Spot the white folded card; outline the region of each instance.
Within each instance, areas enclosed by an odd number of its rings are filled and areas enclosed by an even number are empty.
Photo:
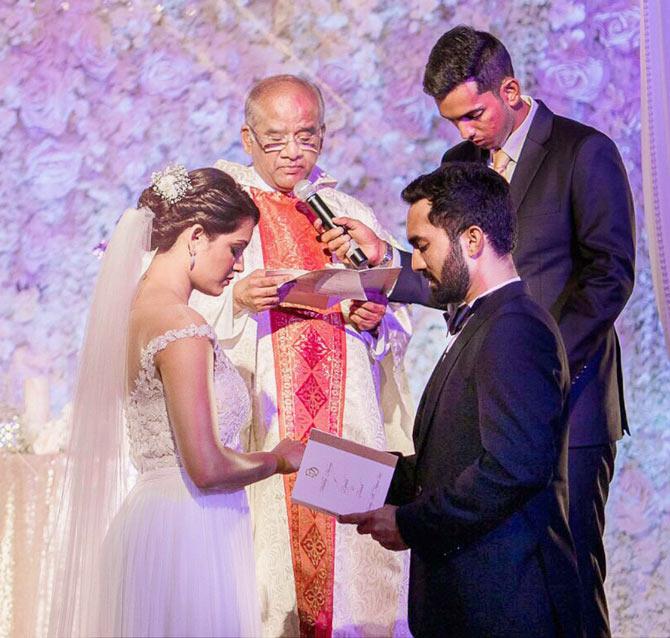
[[[327,308],[346,299],[365,301],[374,300],[377,295],[387,296],[392,289],[401,271],[400,268],[381,267],[359,270],[344,268],[327,268],[313,271],[290,269],[266,270],[267,276],[285,275],[288,279],[277,289],[281,303],[302,305],[322,309]]]
[[[369,511],[383,506],[385,501],[397,461],[396,456],[318,430],[312,429],[292,493],[292,501],[319,511],[335,515]]]

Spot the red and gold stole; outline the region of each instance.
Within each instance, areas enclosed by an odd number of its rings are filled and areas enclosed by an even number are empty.
[[[270,310],[270,317],[277,389],[277,402],[280,434],[307,442],[312,427],[341,436],[344,405],[346,354],[344,320],[338,304],[324,312],[304,308],[286,307]],[[301,636],[318,638],[331,636],[333,616],[335,522],[333,518],[293,504],[289,498],[296,478],[292,475],[284,478],[285,493]],[[252,188],[251,194],[261,213],[259,227],[266,269],[283,268],[322,269],[330,260],[323,247],[316,240],[312,224],[313,214],[298,199],[276,192],[267,192]]]

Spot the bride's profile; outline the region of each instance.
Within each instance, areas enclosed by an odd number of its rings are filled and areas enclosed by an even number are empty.
[[[151,186],[142,192],[137,209],[128,209],[122,216],[105,251],[90,310],[76,385],[65,485],[59,520],[59,567],[55,575],[49,633],[60,636],[259,636],[260,620],[255,581],[250,519],[244,486],[275,474],[297,471],[304,446],[285,438],[270,452],[242,453],[239,433],[249,417],[250,401],[243,381],[218,344],[212,328],[187,304],[192,290],[219,296],[236,271],[243,270],[243,253],[260,213],[250,198],[225,172],[209,167],[188,172],[179,165],[154,174]],[[130,491],[125,488],[130,461],[139,477]],[[142,260],[148,250],[156,253],[141,278]]]

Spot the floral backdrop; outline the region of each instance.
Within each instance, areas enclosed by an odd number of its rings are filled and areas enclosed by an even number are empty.
[[[50,1],[4,0],[0,6],[0,198],[0,400],[20,407],[24,379],[42,375],[49,378],[52,414],[57,415],[69,399],[89,293],[99,265],[95,247],[106,239],[123,209],[133,204],[153,171],[176,159],[190,167],[209,165],[219,157],[245,161],[238,137],[244,93],[253,79],[279,72],[301,73],[320,83],[326,97],[328,136],[321,164],[340,180],[342,188],[374,206],[381,220],[402,238],[405,210],[398,193],[411,177],[435,166],[445,149],[458,139],[420,89],[423,67],[433,42],[447,29],[461,22],[496,33],[510,48],[523,87],[558,112],[597,126],[616,140],[629,171],[638,211],[638,265],[636,290],[618,324],[624,348],[628,408],[633,435],[621,443],[609,508],[607,535],[609,558],[608,587],[615,636],[670,636],[670,471],[670,369],[654,304],[643,220],[640,165],[639,9],[637,0],[216,0],[195,1],[95,0]],[[417,397],[439,352],[443,329],[441,317],[433,311],[416,309],[417,332],[407,358]]]

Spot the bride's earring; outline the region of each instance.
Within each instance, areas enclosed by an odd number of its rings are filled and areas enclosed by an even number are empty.
[[[192,272],[193,268],[194,270],[196,253],[195,252],[189,244],[188,251],[189,249],[190,261],[190,269]]]

